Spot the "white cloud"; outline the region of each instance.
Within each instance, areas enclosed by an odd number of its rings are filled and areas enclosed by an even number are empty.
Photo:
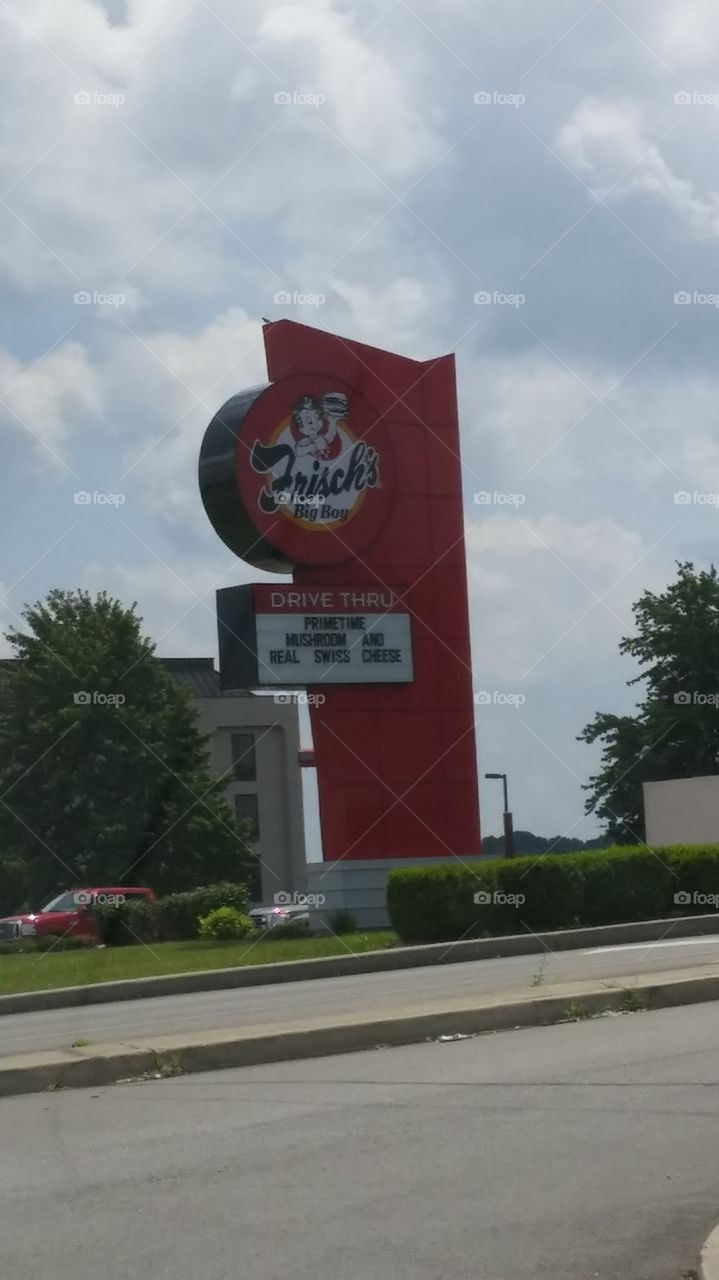
[[[407,84],[401,63],[393,62],[359,33],[355,17],[337,12],[331,0],[303,0],[303,4],[279,3],[270,7],[259,29],[259,48],[284,81],[277,87],[289,91],[321,93],[325,96],[318,122],[325,118],[345,146],[378,174],[391,178],[407,177],[431,162],[438,144],[420,109],[417,87]],[[307,127],[312,121],[306,107],[295,118],[300,126]]]
[[[574,372],[549,355],[530,352],[519,356],[480,361],[468,368],[464,361],[461,394],[464,424],[468,432],[491,433],[499,449],[519,475],[546,458],[556,482],[567,482],[577,474],[576,445],[582,440],[580,425],[595,403],[595,398],[613,382],[611,374],[582,365]],[[475,443],[467,451],[469,460],[476,458]]]
[[[719,41],[719,12],[713,0],[664,0],[657,4],[653,3],[647,7],[644,33],[652,48],[664,57],[672,68],[697,68],[703,65],[716,66],[716,52]]]
[[[719,399],[719,378],[710,374],[695,374],[682,376],[668,374],[659,384],[642,382],[624,389],[622,399],[622,411],[628,421],[634,423],[652,446],[661,461],[656,473],[660,475],[662,462],[665,470],[665,479],[674,491],[696,489],[702,492],[719,493],[719,444],[716,433],[716,406]],[[706,316],[707,323],[714,323],[716,316]],[[672,516],[687,514],[674,511]]]
[[[218,404],[245,385],[252,385],[264,371],[264,352],[261,330],[257,320],[250,318],[242,308],[232,307],[219,316],[199,332],[184,334],[168,331],[146,335],[144,341],[178,382],[197,397],[209,397]]]
[[[27,433],[39,456],[50,462],[53,454],[62,454],[73,432],[82,421],[102,413],[102,390],[100,380],[83,345],[69,340],[33,364],[25,364],[5,350],[0,349],[0,417],[7,426]]]
[[[558,132],[557,145],[567,161],[586,177],[596,194],[602,196],[611,188],[610,198],[616,201],[636,192],[652,196],[676,215],[697,238],[713,238],[719,234],[719,195],[715,192],[700,193],[693,182],[676,174],[644,125],[641,109],[632,104],[587,98],[581,103]]]
[[[287,272],[277,247],[265,244],[268,215],[276,219],[275,234],[294,246],[313,237],[330,253],[329,228],[338,255],[363,234],[393,197],[382,182],[420,173],[442,149],[441,140],[427,124],[428,106],[403,62],[391,58],[328,0],[300,4],[215,1],[214,6],[190,5],[182,13],[170,2],[132,4],[128,24],[114,25],[90,0],[71,0],[60,10],[45,0],[30,0],[20,23],[5,22],[6,43],[0,62],[4,82],[17,104],[14,126],[0,144],[0,157],[11,186],[0,212],[0,270],[19,291],[42,287],[104,289],[127,272],[143,294],[176,287],[206,291],[223,286],[229,249],[239,278],[281,283]],[[314,88],[327,99],[321,108],[275,105],[276,91]],[[117,106],[107,105],[107,95],[121,96]],[[77,104],[78,94],[90,95],[91,101]]]
[[[215,590],[244,582],[261,580],[266,576],[234,559],[217,541],[212,552],[201,559],[172,557],[169,565],[164,546],[154,539],[159,546],[146,549],[137,544],[138,560],[132,564],[94,560],[84,571],[82,585],[89,591],[106,590],[128,607],[136,601],[138,614],[143,620],[143,633],[149,636],[161,656],[217,656],[217,630],[215,608]]]
[[[425,340],[421,331],[436,304],[436,297],[429,291],[425,282],[417,278],[403,277],[376,287],[346,280],[331,275],[327,282],[340,300],[346,304],[346,315],[343,319],[344,331],[358,339],[403,350],[412,344],[416,347]]]
[[[561,671],[572,671],[574,680],[614,653],[618,639],[631,628],[630,604],[649,572],[646,562],[633,569],[645,551],[641,535],[605,517],[583,523],[555,513],[535,519],[500,515],[477,521],[466,530],[470,593],[477,624],[475,630],[477,682],[486,688],[492,679],[519,691]],[[596,601],[606,593],[604,606]]]
[[[197,460],[204,431],[217,410],[235,392],[267,381],[261,327],[239,307],[228,309],[198,333],[186,334],[168,331],[130,336],[110,358],[108,377],[119,384],[127,375],[128,365],[135,367],[140,387],[153,383],[151,423],[126,453],[125,467],[133,467],[130,476],[140,484],[147,510],[167,518],[193,522],[197,528],[203,528],[204,515],[197,495]]]

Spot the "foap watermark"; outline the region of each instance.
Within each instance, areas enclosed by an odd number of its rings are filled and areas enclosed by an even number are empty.
[[[509,493],[498,491],[478,491],[473,496],[474,505],[487,505],[510,506],[520,507],[526,502],[526,495],[518,493]]]
[[[518,707],[526,704],[526,696],[521,693],[507,693],[495,690],[491,691],[479,691],[474,694],[474,703],[477,705],[502,705]]]
[[[299,692],[295,693],[285,692],[273,694],[273,700],[276,705],[297,705],[322,706],[326,700],[325,694]]]
[[[508,92],[496,91],[479,91],[474,93],[473,98],[474,105],[491,106],[509,106],[516,109],[526,104],[526,95],[522,93]]]
[[[125,505],[126,497],[124,494],[116,494],[97,491],[76,491],[73,496],[73,501],[75,505],[90,506],[88,505],[119,507]]]
[[[673,495],[673,500],[676,505],[694,505],[719,506],[719,494],[715,493],[706,493],[695,491],[691,492],[687,491],[678,491]]]
[[[318,93],[295,90],[293,91],[279,91],[274,93],[273,98],[275,105],[283,105],[308,106],[316,108],[322,106],[326,101],[326,95],[322,93]]]
[[[82,706],[95,705],[102,706],[119,707],[125,704],[126,698],[124,694],[118,693],[105,693],[97,690],[91,691],[80,690],[73,694],[73,701],[75,705]]]
[[[507,293],[495,290],[491,291],[482,290],[474,293],[474,301],[475,305],[487,305],[510,306],[517,308],[524,305],[526,301],[526,296],[522,293]]]
[[[719,294],[715,293],[706,293],[698,290],[690,291],[683,290],[674,293],[673,298],[675,305],[692,305],[707,306],[719,308]]]
[[[719,893],[704,893],[697,891],[692,892],[684,890],[678,891],[674,894],[674,903],[678,906],[709,906],[715,909],[719,908]]]
[[[75,305],[88,305],[114,308],[116,309],[124,305],[127,300],[126,295],[121,293],[113,293],[109,292],[80,290],[73,294],[73,301]]]
[[[683,691],[674,692],[673,700],[675,705],[711,706],[715,707],[719,705],[719,693],[705,693],[698,691]]]
[[[126,96],[121,93],[108,93],[101,91],[90,91],[82,90],[74,93],[73,98],[75,105],[84,106],[95,105],[112,107],[116,109],[124,105],[126,101]]]
[[[296,291],[278,290],[273,296],[273,300],[275,304],[281,306],[311,306],[317,308],[323,305],[326,301],[326,295],[318,293]]]
[[[520,907],[526,902],[526,895],[519,893],[508,893],[501,891],[478,890],[473,893],[473,900],[475,905],[484,906],[495,905]]]
[[[319,893],[306,893],[298,892],[276,891],[273,897],[274,905],[278,907],[322,907],[326,901],[326,895]]]
[[[126,896],[122,893],[107,893],[103,892],[93,893],[89,891],[77,891],[73,896],[74,903],[78,906],[118,906],[124,904],[126,900]]]
[[[320,494],[294,494],[288,490],[283,492],[279,492],[274,495],[277,503],[283,505],[290,505],[298,507],[322,506],[327,499]]]
[[[685,91],[677,91],[673,96],[674,104],[684,106],[689,105],[710,106],[716,109],[719,104],[719,94],[715,92],[691,91],[683,90]]]

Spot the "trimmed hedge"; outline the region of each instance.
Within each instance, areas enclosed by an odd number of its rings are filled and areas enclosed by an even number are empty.
[[[245,885],[223,882],[190,891],[172,894],[159,899],[157,906],[159,915],[159,937],[163,940],[174,940],[183,941],[196,939],[199,935],[199,919],[222,907],[232,907],[246,915],[248,904],[248,894]]]
[[[127,946],[155,942],[159,936],[159,908],[157,903],[148,901],[142,898],[129,898],[122,903],[115,905],[101,905],[94,908],[100,943],[109,946]]]
[[[719,908],[719,846],[675,846],[653,850],[623,846],[586,853],[530,856],[489,861],[475,868],[458,863],[425,867],[415,865],[390,872],[386,898],[391,924],[405,943],[426,943],[514,933],[585,927],[674,916],[708,913]]]
[[[159,941],[181,941],[194,940],[200,937],[200,920],[226,907],[245,916],[247,905],[247,892],[244,886],[227,883],[220,883],[190,891],[168,895],[152,902],[139,898],[129,898],[122,904],[95,907],[100,942],[109,946],[126,946]]]

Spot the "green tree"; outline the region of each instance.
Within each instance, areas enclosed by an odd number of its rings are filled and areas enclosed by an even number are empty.
[[[26,903],[28,892],[28,872],[26,863],[19,854],[5,853],[0,856],[0,915],[7,914],[20,910]]]
[[[677,578],[661,595],[646,591],[632,607],[637,627],[636,635],[621,640],[619,651],[634,658],[642,670],[628,684],[644,683],[644,696],[633,716],[599,712],[579,736],[586,743],[603,742],[602,766],[585,789],[591,793],[585,807],[606,822],[608,838],[619,843],[633,843],[644,839],[642,782],[719,773],[719,579],[715,566],[696,572],[691,562],[679,563]]]
[[[153,646],[142,634],[134,606],[129,609],[107,595],[55,590],[44,600],[24,610],[25,629],[7,633],[16,661],[3,664],[0,703],[0,848],[10,849],[25,861],[33,899],[79,884],[147,884],[159,892],[188,889],[220,880],[244,881],[254,862],[244,825],[240,827],[221,793],[223,782],[210,774],[205,740],[198,729],[189,691],[171,678],[154,656]]]

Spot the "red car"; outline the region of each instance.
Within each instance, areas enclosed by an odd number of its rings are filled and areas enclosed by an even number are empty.
[[[98,939],[97,923],[91,908],[95,905],[118,905],[128,900],[139,897],[151,902],[156,898],[151,888],[121,886],[85,888],[64,892],[52,900],[40,912],[8,916],[0,919],[0,941],[14,941],[29,936],[52,935],[82,937],[91,942]]]

